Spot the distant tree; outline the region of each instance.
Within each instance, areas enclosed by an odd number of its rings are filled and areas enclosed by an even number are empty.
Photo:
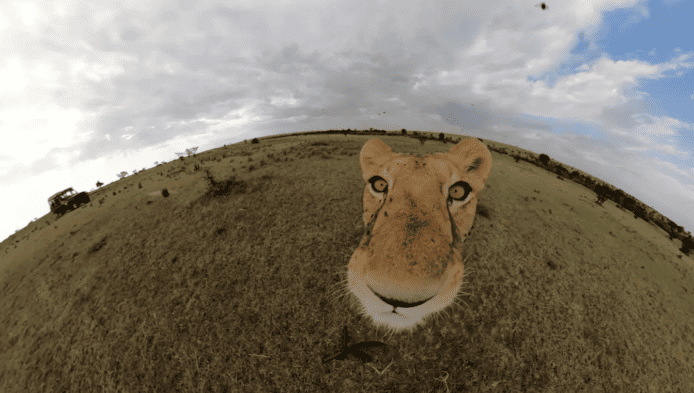
[[[682,239],[682,246],[680,250],[684,255],[689,254],[690,251],[694,249],[694,239],[691,237],[687,238]]]
[[[402,135],[406,135],[407,133],[406,129],[403,128],[401,131]]]
[[[253,138],[252,142],[250,143],[254,144],[258,144],[259,142],[257,138]]]
[[[97,181],[96,186],[98,188],[102,186],[104,184],[99,181]]]
[[[569,172],[568,171],[562,164],[558,163],[557,163],[555,167],[556,174],[557,173],[561,175],[564,175]]]
[[[440,133],[438,138],[440,141],[444,141],[445,140],[445,136],[444,133]]]
[[[650,222],[650,221],[647,214],[646,209],[641,206],[637,205],[635,205],[633,210],[634,216],[634,218],[640,218],[646,222]]]
[[[615,200],[620,204],[622,204],[624,199],[628,196],[627,195],[623,190],[619,189],[616,190],[612,192],[612,193]]]
[[[605,185],[601,184],[597,184],[595,187],[594,191],[596,192],[598,198],[596,202],[598,205],[602,205],[609,195],[610,193],[610,188]]]
[[[627,210],[634,211],[635,205],[636,202],[634,198],[630,196],[626,196],[622,202],[622,206],[624,206]]]
[[[549,163],[550,157],[547,155],[543,153],[539,155],[539,159],[540,161],[543,165],[547,165]]]

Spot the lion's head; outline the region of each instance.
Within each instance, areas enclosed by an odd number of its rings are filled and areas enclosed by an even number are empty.
[[[462,283],[464,268],[462,256],[462,246],[472,226],[475,216],[478,194],[484,186],[492,165],[491,155],[485,145],[475,138],[469,138],[452,147],[448,153],[439,153],[422,157],[397,154],[380,139],[370,139],[362,148],[360,159],[362,175],[366,183],[363,200],[363,218],[366,228],[362,241],[351,257],[348,267],[348,289],[357,299],[364,313],[373,319],[375,324],[395,330],[410,329],[423,322],[424,318],[441,310],[453,303]]]

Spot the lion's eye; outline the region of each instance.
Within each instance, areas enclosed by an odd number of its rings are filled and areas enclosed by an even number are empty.
[[[471,186],[467,183],[462,181],[459,181],[449,188],[449,197],[454,200],[458,201],[462,201],[466,199],[472,190]]]
[[[370,182],[372,188],[375,192],[380,193],[387,191],[387,188],[388,184],[384,179],[379,176],[373,176],[373,177],[369,179],[369,184]]]

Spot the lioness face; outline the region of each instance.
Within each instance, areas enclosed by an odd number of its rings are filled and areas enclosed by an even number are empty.
[[[447,153],[439,153],[422,157],[397,154],[380,139],[370,139],[363,147],[360,158],[362,174],[366,184],[363,200],[363,217],[366,229],[362,240],[352,256],[348,266],[348,289],[358,300],[364,314],[372,318],[375,324],[395,330],[411,329],[421,323],[428,316],[440,311],[453,302],[462,283],[463,273],[462,246],[474,221],[478,194],[484,186],[492,165],[491,155],[485,145],[474,137],[460,142]]]

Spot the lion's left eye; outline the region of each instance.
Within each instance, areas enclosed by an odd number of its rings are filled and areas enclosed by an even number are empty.
[[[462,201],[466,199],[472,190],[471,186],[467,183],[463,181],[459,181],[450,187],[449,192],[449,198],[458,201]]]
[[[386,191],[387,191],[388,184],[382,177],[378,176],[374,176],[369,179],[369,183],[370,183],[373,190],[378,193],[382,193]]]

